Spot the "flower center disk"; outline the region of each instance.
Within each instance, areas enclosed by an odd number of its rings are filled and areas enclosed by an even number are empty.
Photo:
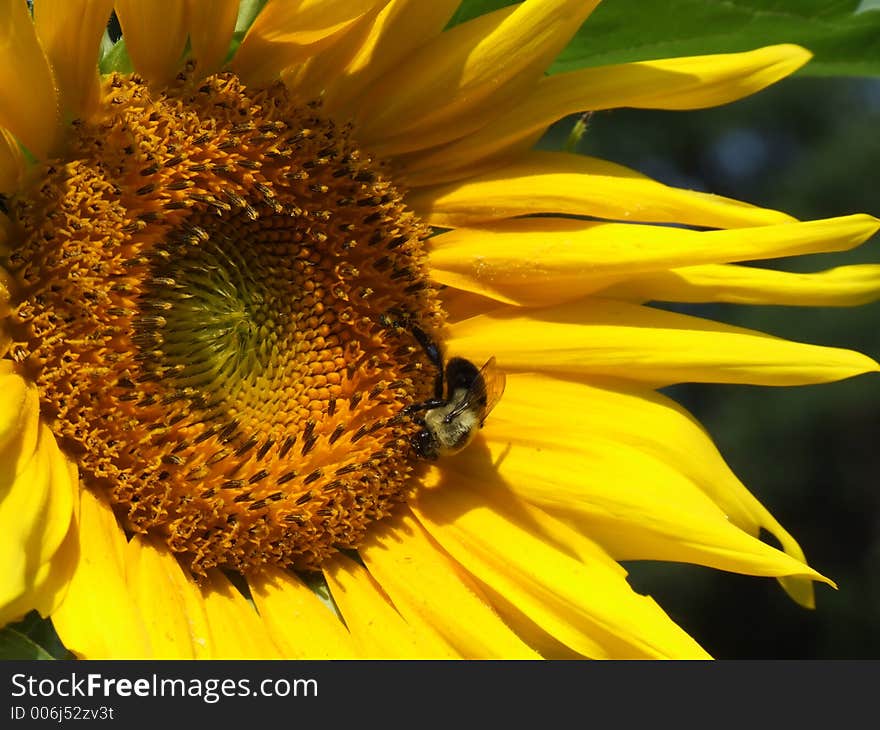
[[[442,310],[427,278],[423,243],[429,232],[404,205],[380,166],[359,150],[347,129],[321,116],[318,107],[293,104],[282,85],[251,91],[227,73],[196,82],[182,74],[175,87],[156,95],[135,77],[109,80],[103,117],[74,125],[68,158],[43,169],[39,188],[9,202],[19,244],[5,262],[18,284],[12,317],[13,357],[39,387],[43,415],[66,450],[77,459],[84,484],[109,498],[130,531],[158,533],[199,574],[214,566],[244,570],[268,563],[312,569],[336,549],[356,547],[368,525],[406,497],[414,462],[408,441],[414,426],[400,409],[430,395],[435,372],[408,330],[387,324],[390,311],[432,333],[442,324]]]

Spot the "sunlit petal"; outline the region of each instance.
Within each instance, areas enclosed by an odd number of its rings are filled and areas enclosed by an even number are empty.
[[[46,158],[54,149],[60,137],[61,119],[55,84],[49,61],[40,44],[26,3],[22,0],[0,0],[0,17],[4,18],[0,31],[0,127],[5,127],[20,140],[29,151],[39,158]]]
[[[480,160],[508,155],[528,149],[550,124],[572,113],[623,107],[666,109],[693,109],[721,105],[751,94],[791,74],[808,61],[812,54],[795,45],[775,45],[748,52],[658,60],[582,69],[576,71],[545,76],[524,100],[499,114],[479,130],[454,142],[407,158],[403,167],[409,176],[446,176],[448,170],[460,169],[459,177],[466,177],[466,170]]]
[[[211,570],[201,585],[202,602],[214,644],[215,658],[232,659],[266,659],[281,658],[281,654],[267,625],[261,621],[253,605],[242,595],[220,570]]]
[[[149,658],[153,655],[148,631],[126,581],[125,555],[126,549],[125,537],[110,508],[88,490],[83,490],[79,520],[79,560],[64,601],[52,615],[53,625],[67,648],[80,657],[101,659],[120,658],[132,659]]]
[[[511,8],[503,8],[454,27],[424,45],[393,70],[365,89],[358,101],[357,117],[363,139],[374,147],[377,153],[386,156],[445,142],[463,135],[482,125],[484,119],[494,114],[499,104],[519,97],[539,79],[545,69],[598,4],[598,0],[528,0]]]
[[[96,110],[100,91],[97,63],[99,58],[99,45],[113,6],[113,0],[80,0],[74,3],[67,0],[37,0],[34,4],[34,23],[43,48],[53,69],[63,111],[72,118],[86,118]]]
[[[529,214],[558,213],[636,222],[677,223],[718,228],[770,225],[792,221],[789,215],[718,196],[666,186],[622,166],[593,158],[550,152],[531,152],[520,157],[520,161],[459,183],[416,190],[408,196],[408,203],[432,224],[441,227],[466,226]]]
[[[528,512],[515,513],[517,503],[508,501],[506,506],[479,493],[448,483],[437,489],[423,491],[414,509],[419,520],[431,535],[460,563],[497,595],[502,596],[509,623],[518,613],[578,653],[591,658],[704,658],[703,650],[649,598],[635,594],[610,557],[588,561],[575,559],[532,530]]]
[[[359,551],[368,569],[388,594],[405,619],[420,618],[423,622],[436,627],[443,636],[462,656],[471,658],[524,659],[539,658],[495,613],[489,602],[464,569],[448,556],[440,546],[430,540],[418,523],[409,515],[403,515],[393,525],[379,524]]]
[[[412,659],[443,658],[453,658],[456,654],[437,634],[426,627],[405,621],[375,579],[361,566],[342,554],[324,562],[323,571],[334,601],[339,608],[357,646],[359,655],[366,658],[408,658]]]
[[[637,386],[594,387],[531,374],[509,376],[504,398],[494,411],[484,430],[490,457],[463,455],[449,464],[454,470],[500,488],[511,489],[525,499],[578,520],[587,534],[597,537],[616,559],[649,559],[651,555],[663,554],[665,559],[694,562],[726,570],[772,576],[802,575],[817,579],[817,574],[806,566],[801,548],[729,469],[707,435],[685,411],[665,397]],[[786,555],[755,539],[764,528],[781,542]],[[525,439],[519,424],[526,422],[533,426]],[[565,404],[565,408],[547,407],[551,404]]]
[[[145,2],[138,0],[115,0],[114,5],[123,33],[127,50],[136,71],[152,84],[159,86],[169,83],[178,72],[188,34],[187,21],[187,4],[178,0],[152,0]]]
[[[622,281],[612,292],[644,293],[643,299],[665,299],[663,292],[685,297],[690,293],[723,296],[725,291],[755,289],[755,296],[772,290],[774,282],[765,270],[739,267],[695,267],[670,273],[662,270],[695,264],[776,258],[791,255],[844,250],[859,245],[876,232],[880,223],[872,216],[856,215],[818,221],[751,228],[700,232],[664,226],[641,226],[552,218],[530,218],[502,221],[483,228],[459,228],[431,238],[430,262],[433,278],[438,282],[507,303],[534,306],[554,304],[605,289]],[[780,296],[796,296],[799,282],[801,296],[808,296],[812,280],[818,301],[835,297],[852,304],[868,300],[873,279],[869,268],[799,279],[800,275],[778,276]],[[707,301],[674,297],[672,301]],[[639,274],[659,272],[647,278]]]
[[[879,370],[874,360],[854,351],[794,342],[753,331],[685,315],[604,299],[588,299],[539,310],[504,308],[457,323],[451,327],[450,350],[481,362],[495,355],[500,365],[510,371],[537,371],[581,377],[609,377],[648,382],[655,386],[684,382],[716,382],[767,385],[795,385],[832,381]]]
[[[193,600],[199,592],[192,579],[185,575],[176,559],[164,545],[154,540],[137,535],[127,545],[125,551],[125,569],[128,588],[150,638],[153,657],[161,659],[182,659],[206,656],[209,643],[207,623],[199,601]]]
[[[338,71],[325,83],[324,108],[346,117],[352,115],[356,106],[355,99],[367,84],[401,63],[411,52],[439,34],[452,16],[461,0],[434,0],[428,4],[421,0],[391,0],[376,16],[370,26],[369,31],[343,69]]]
[[[266,568],[249,577],[248,582],[257,610],[272,636],[286,658],[314,659],[337,659],[354,658],[357,654],[352,638],[339,618],[294,573],[276,568]]]
[[[279,77],[282,71],[305,61],[333,43],[366,13],[375,7],[384,5],[388,0],[298,0],[292,3],[285,0],[269,0],[248,31],[233,61],[233,69],[251,83],[265,82]]]
[[[764,304],[810,306],[853,306],[876,301],[880,296],[880,264],[864,264],[838,267],[818,273],[796,273],[747,266],[727,265],[690,266],[641,276],[611,286],[601,291],[601,295],[640,301],[709,302],[728,302],[742,304]]]
[[[223,63],[228,53],[238,14],[239,0],[187,0],[189,38],[192,50],[192,56],[196,61],[198,74],[205,75],[215,72]]]

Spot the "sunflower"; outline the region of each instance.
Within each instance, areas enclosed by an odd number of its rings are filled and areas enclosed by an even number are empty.
[[[238,1],[66,2],[6,0],[0,83],[2,235],[0,402],[2,581],[0,626],[33,610],[50,619],[66,647],[84,658],[247,657],[691,658],[709,655],[650,598],[632,590],[620,561],[666,559],[778,579],[795,601],[813,606],[813,581],[831,582],[808,566],[798,544],[731,472],[697,421],[657,389],[680,381],[792,385],[835,380],[878,369],[872,360],[856,352],[804,344],[645,305],[653,300],[829,305],[856,304],[878,296],[877,267],[849,266],[805,276],[734,263],[853,248],[878,230],[865,214],[801,223],[780,212],[663,184],[603,159],[531,149],[550,124],[571,113],[620,107],[695,109],[737,100],[794,72],[810,58],[799,46],[777,45],[749,52],[624,64],[547,76],[543,73],[598,3],[581,0],[528,0],[449,27],[458,0],[332,0],[266,3],[254,18],[239,16]],[[465,408],[453,420],[468,448],[433,460],[440,426],[428,424],[450,401]],[[117,14],[124,39],[95,66],[110,11]],[[483,386],[502,385],[497,404],[486,400]],[[782,548],[758,538],[764,529]]]

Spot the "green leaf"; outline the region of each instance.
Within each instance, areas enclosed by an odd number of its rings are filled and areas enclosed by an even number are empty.
[[[796,43],[812,51],[815,57],[799,74],[813,76],[846,75],[857,76],[880,75],[880,0],[667,0],[663,2],[646,2],[642,0],[603,0],[550,69],[551,73],[586,67],[654,59],[751,50],[761,46],[782,43]],[[464,0],[453,18],[453,25],[510,3],[498,0]]]
[[[235,30],[243,36],[252,24],[255,19],[268,0],[240,0],[239,9]]]
[[[510,0],[463,0],[451,18],[448,27],[451,27],[492,11],[515,3]]]
[[[52,656],[28,637],[9,627],[6,627],[0,631],[0,659],[22,659],[53,660]]]
[[[41,618],[34,610],[20,621],[9,625],[0,630],[0,659],[37,659],[41,660],[64,659],[75,658],[62,644],[49,620]]]
[[[123,38],[113,45],[102,57],[99,62],[99,69],[102,74],[108,74],[112,72],[117,72],[121,74],[125,74],[132,73],[133,67]]]

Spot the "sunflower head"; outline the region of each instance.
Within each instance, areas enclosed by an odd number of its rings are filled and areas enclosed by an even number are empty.
[[[383,167],[358,147],[348,127],[322,115],[319,104],[297,105],[280,82],[254,91],[229,72],[201,79],[186,71],[161,93],[152,93],[139,77],[110,76],[105,85],[106,113],[72,126],[68,157],[46,163],[36,175],[38,182],[9,201],[15,244],[5,263],[14,281],[9,330],[19,371],[40,387],[44,417],[65,450],[76,457],[85,484],[110,499],[129,530],[158,532],[197,574],[215,566],[244,570],[268,563],[315,569],[334,549],[356,547],[367,526],[408,494],[416,461],[408,447],[413,425],[400,411],[429,392],[435,376],[415,339],[389,319],[389,312],[404,312],[419,330],[438,332],[444,316],[426,271],[424,243],[429,231],[406,207]]]

